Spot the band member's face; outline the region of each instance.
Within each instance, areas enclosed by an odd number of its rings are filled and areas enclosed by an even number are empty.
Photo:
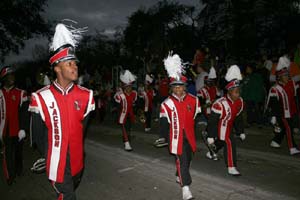
[[[66,81],[71,81],[69,82],[76,81],[78,78],[78,68],[76,62],[77,61],[71,60],[67,60],[69,61],[64,61],[57,64],[59,65],[55,66],[55,69],[54,69],[57,74],[57,77],[60,78],[61,78]]]
[[[228,93],[231,99],[234,101],[238,100],[240,97],[240,89],[241,88],[238,87],[234,88],[228,91]]]
[[[15,83],[15,75],[13,74],[10,74],[6,75],[6,76],[4,80],[4,84],[6,87],[10,87],[14,85]]]
[[[146,83],[145,88],[146,90],[150,90],[151,89],[151,85],[147,85]]]
[[[280,76],[279,80],[281,81],[279,82],[283,82],[281,83],[286,84],[289,80],[289,76],[287,75],[282,75],[284,76]]]
[[[132,87],[130,86],[126,86],[124,89],[125,93],[129,93],[127,94],[131,93],[132,89]]]
[[[206,84],[209,88],[210,87],[214,86],[214,81],[207,81]]]
[[[180,98],[181,97],[185,94],[185,86],[183,85],[175,85],[177,86],[173,86],[172,89],[173,94]]]

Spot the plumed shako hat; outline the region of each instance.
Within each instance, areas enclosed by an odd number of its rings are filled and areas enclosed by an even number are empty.
[[[52,67],[56,65],[60,62],[68,60],[77,60],[76,56],[75,55],[75,48],[78,46],[79,42],[82,38],[82,34],[87,31],[87,27],[77,29],[72,26],[68,26],[64,24],[60,23],[58,24],[57,24],[55,29],[55,33],[50,44],[50,48],[51,56],[49,60],[50,63]]]
[[[241,73],[239,67],[236,65],[232,65],[227,71],[226,75],[225,76],[225,80],[228,82],[226,86],[224,87],[228,90],[235,88],[240,86],[240,82],[242,79]]]
[[[176,54],[172,55],[171,51],[168,56],[168,57],[163,60],[165,68],[167,72],[170,79],[170,84],[171,86],[180,85],[186,85],[187,79],[186,77],[181,74],[184,72],[182,61],[178,54]]]

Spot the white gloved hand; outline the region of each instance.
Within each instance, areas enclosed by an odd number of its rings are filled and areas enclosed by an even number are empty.
[[[205,103],[207,104],[211,104],[211,102],[208,98]]]
[[[275,125],[277,121],[276,122],[276,117],[274,116],[272,116],[271,121],[270,121],[272,125]]]
[[[214,138],[207,138],[207,141],[209,145],[213,144],[214,142]]]
[[[241,133],[240,136],[239,136],[242,141],[244,141],[246,139],[246,135],[243,133]]]
[[[18,135],[19,141],[20,141],[26,137],[26,134],[24,130],[19,130]]]

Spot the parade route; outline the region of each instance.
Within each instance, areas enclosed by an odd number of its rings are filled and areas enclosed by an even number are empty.
[[[77,192],[78,199],[96,200],[100,199],[131,200],[171,200],[181,199],[181,190],[175,180],[175,171],[174,158],[168,154],[167,148],[156,149],[152,144],[157,135],[141,132],[138,128],[133,131],[133,138],[132,145],[135,151],[129,152],[124,152],[119,131],[115,126],[98,125],[93,123],[89,128],[85,144],[86,165],[82,180]],[[191,189],[196,199],[235,200],[286,199],[296,199],[299,194],[298,187],[300,183],[298,177],[300,170],[300,156],[290,156],[282,149],[277,153],[267,147],[268,151],[262,151],[258,148],[249,149],[250,144],[246,141],[244,145],[238,143],[238,166],[242,173],[242,177],[233,177],[226,174],[226,169],[223,161],[222,154],[220,154],[221,161],[212,161],[205,158],[206,149],[203,143],[198,139],[198,150],[193,160],[191,171],[193,181]],[[29,148],[25,143],[25,167],[23,176],[17,177],[16,182],[12,186],[8,186],[4,183],[2,173],[0,192],[4,200],[8,199],[23,200],[55,199],[55,194],[44,174],[32,174],[29,169],[34,160],[39,157],[38,153]],[[248,142],[252,141],[251,136],[252,128],[248,132]]]

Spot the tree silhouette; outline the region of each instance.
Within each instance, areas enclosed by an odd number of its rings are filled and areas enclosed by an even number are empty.
[[[177,53],[178,53],[186,60],[191,60],[195,48],[198,40],[196,30],[197,18],[196,9],[193,7],[180,4],[176,2],[163,0],[148,9],[142,8],[131,14],[128,20],[128,24],[124,32],[124,45],[132,64],[138,66],[143,66],[143,73],[150,72],[153,68],[157,67],[161,68],[163,58],[165,57],[168,52],[172,50]]]
[[[0,3],[0,57],[2,61],[5,56],[11,52],[18,53],[19,49],[24,46],[24,41],[31,38],[37,34],[41,34],[46,35],[49,31],[49,25],[47,21],[41,16],[44,11],[44,7],[47,1],[48,0],[1,0]]]
[[[201,34],[206,38],[209,45],[213,47],[223,47],[228,54],[232,54],[238,57],[243,58],[250,57],[258,53],[259,50],[269,53],[275,54],[290,46],[288,43],[288,37],[291,32],[295,32],[296,29],[294,23],[299,21],[299,0],[284,1],[276,0],[255,0],[251,1],[247,0],[201,0],[205,7],[199,15],[199,23],[202,25],[200,29]],[[299,35],[299,30],[297,32]]]

